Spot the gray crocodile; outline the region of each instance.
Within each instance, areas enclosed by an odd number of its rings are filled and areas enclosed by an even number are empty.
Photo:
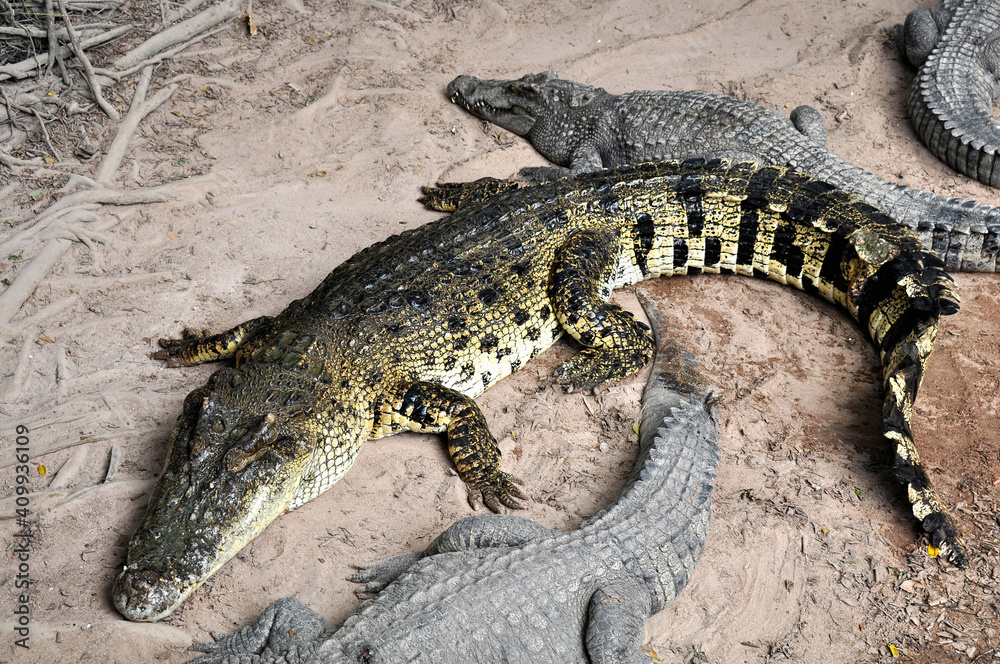
[[[511,80],[486,80],[460,75],[447,86],[448,98],[473,114],[528,139],[539,152],[562,169],[525,169],[533,179],[545,179],[644,161],[721,157],[782,165],[815,176],[866,201],[916,232],[924,247],[940,255],[950,271],[997,272],[1000,247],[1000,209],[979,202],[943,197],[883,181],[829,152],[825,147],[825,132],[819,112],[805,105],[794,110],[790,119],[759,104],[724,95],[697,91],[642,91],[613,95],[600,88],[560,79],[551,71]]]
[[[230,636],[212,633],[218,641],[191,646],[208,654],[193,661],[198,664],[289,664],[421,663],[434,664],[521,662],[560,664],[594,662],[649,662],[641,653],[646,618],[668,604],[687,585],[704,548],[709,527],[712,484],[718,459],[718,432],[691,358],[674,344],[665,344],[664,320],[654,308],[644,303],[660,344],[643,399],[639,459],[631,479],[618,500],[571,532],[554,531],[526,518],[503,515],[474,516],[460,520],[446,530],[425,550],[365,566],[349,580],[365,584],[358,594],[378,594],[342,623],[329,629],[320,615],[295,598],[283,598],[267,608],[259,620]]]
[[[236,366],[223,368],[186,398],[146,513],[129,543],[127,564],[112,589],[115,606],[131,620],[153,621],[165,616],[277,517],[324,492],[349,469],[364,441],[407,430],[445,434],[451,459],[473,495],[495,510],[516,506],[524,494],[500,468],[500,450],[473,398],[529,361],[566,332],[584,347],[559,368],[559,380],[581,390],[631,375],[648,363],[654,347],[647,328],[626,311],[607,302],[612,290],[649,278],[705,271],[771,278],[828,299],[857,319],[881,356],[885,391],[883,434],[896,450],[895,473],[907,486],[914,513],[942,551],[959,565],[965,561],[962,543],[920,465],[910,429],[911,409],[937,334],[939,316],[959,309],[954,284],[935,257],[920,250],[918,240],[880,212],[825,183],[783,168],[701,161],[636,165],[499,193],[443,218],[370,246],[333,270],[318,288],[274,317],[260,317],[217,335],[165,341],[155,357],[177,366],[233,358]],[[444,191],[466,201],[463,186]]]
[[[893,27],[893,34],[900,52],[918,71],[910,90],[908,104],[912,124],[920,138],[936,156],[957,171],[992,187],[1000,187],[1000,126],[993,121],[991,111],[994,99],[1000,89],[1000,2],[979,0],[944,0],[929,9],[918,9],[909,13],[904,24]]]

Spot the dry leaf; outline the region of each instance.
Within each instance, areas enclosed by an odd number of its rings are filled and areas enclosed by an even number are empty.
[[[248,12],[246,16],[250,34],[252,36],[256,36],[258,33],[258,29],[252,16],[253,15]]]

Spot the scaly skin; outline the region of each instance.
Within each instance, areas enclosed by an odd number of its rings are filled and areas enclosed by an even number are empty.
[[[909,13],[904,24],[895,26],[893,32],[901,54],[919,70],[907,98],[911,121],[921,139],[935,155],[954,169],[989,186],[1000,188],[1000,126],[993,121],[991,112],[994,99],[1000,89],[1000,2],[980,0],[944,0],[930,9],[918,9]]]
[[[481,118],[527,138],[540,153],[563,169],[525,169],[533,178],[552,177],[641,162],[675,159],[724,157],[786,166],[823,180],[866,201],[917,233],[925,248],[939,254],[950,271],[996,272],[1000,239],[1000,210],[984,203],[945,198],[881,180],[826,150],[824,123],[816,110],[804,105],[793,110],[791,120],[758,104],[727,96],[697,91],[643,91],[614,95],[593,86],[558,79],[551,71],[511,80],[486,80],[461,75],[448,84],[449,99]]]
[[[364,567],[351,580],[366,584],[358,593],[379,594],[340,626],[326,629],[322,617],[294,598],[279,599],[255,623],[230,636],[213,635],[219,640],[192,647],[207,652],[196,664],[330,664],[426,662],[438,664],[520,662],[564,664],[574,662],[649,662],[641,653],[646,618],[668,604],[688,583],[704,548],[709,526],[712,483],[718,458],[718,429],[706,408],[704,391],[689,355],[664,339],[673,338],[656,309],[645,304],[661,344],[643,400],[639,461],[631,481],[615,503],[571,532],[552,531],[528,519],[495,515],[462,519],[444,532],[423,553],[407,554]]]
[[[607,301],[612,289],[654,277],[705,271],[769,277],[819,295],[845,309],[862,324],[879,351],[886,374],[886,432],[899,452],[897,465],[911,489],[913,504],[935,541],[960,562],[961,545],[919,465],[909,430],[910,409],[932,347],[939,314],[956,311],[958,297],[936,258],[919,251],[917,240],[876,210],[817,180],[776,167],[702,162],[639,165],[492,195],[484,202],[369,247],[335,269],[315,291],[273,318],[254,319],[218,336],[166,343],[159,357],[181,364],[234,357],[236,368],[224,368],[186,399],[163,471],[129,549],[127,566],[113,588],[116,607],[131,620],[156,620],[170,613],[204,580],[280,514],[306,502],[333,484],[351,466],[361,442],[407,429],[444,433],[460,477],[492,507],[515,506],[522,494],[499,467],[500,452],[473,397],[526,363],[566,331],[584,347],[559,369],[560,381],[580,389],[623,378],[641,368],[653,354],[649,330],[630,314]],[[449,195],[468,201],[460,186]]]

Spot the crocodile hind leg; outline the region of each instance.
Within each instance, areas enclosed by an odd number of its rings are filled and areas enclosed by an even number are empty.
[[[584,348],[557,369],[560,382],[569,384],[575,389],[591,388],[606,382],[624,378],[640,370],[653,356],[653,342],[650,330],[631,313],[607,301],[614,272],[618,266],[617,242],[610,232],[585,231],[574,234],[557,253],[553,274],[550,295],[557,320]]]
[[[494,511],[501,511],[504,506],[515,509],[522,508],[516,498],[529,499],[517,485],[514,477],[500,470],[501,454],[498,443],[489,430],[483,413],[470,397],[439,384],[420,381],[409,385],[384,401],[380,407],[372,437],[376,438],[401,428],[428,433],[445,433],[449,455],[455,464],[460,477],[469,487],[471,504],[476,507],[483,503]]]
[[[369,595],[379,592],[422,558],[442,553],[499,547],[520,547],[530,541],[551,534],[551,530],[530,519],[511,515],[491,514],[466,517],[454,523],[437,537],[424,551],[401,554],[381,561],[356,565],[358,572],[346,579],[351,582],[365,584],[355,592],[359,595]]]
[[[165,360],[168,367],[190,366],[232,357],[249,335],[273,319],[268,316],[263,316],[243,323],[227,331],[213,335],[199,335],[189,330],[185,330],[181,339],[159,339],[162,350],[152,353],[151,358],[158,360]]]

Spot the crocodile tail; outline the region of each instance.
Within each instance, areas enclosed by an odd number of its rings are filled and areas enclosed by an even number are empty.
[[[811,174],[862,199],[885,213],[892,219],[911,230],[919,239],[923,248],[936,254],[943,260],[948,270],[966,272],[995,272],[1000,270],[1000,208],[978,201],[944,196],[889,182],[845,161],[832,153],[811,149],[803,149],[787,162],[793,169]],[[1000,175],[1000,163],[996,172]]]
[[[976,57],[956,58],[949,52],[953,49],[938,46],[920,69],[910,90],[908,105],[912,125],[926,146],[953,169],[992,187],[1000,187],[1000,137],[990,115],[995,92],[993,76]],[[974,9],[977,13],[976,21],[983,24],[978,35],[969,35],[970,39],[988,37],[1000,22],[1000,10],[992,3],[969,3],[959,10],[964,13]],[[941,80],[953,81],[954,89],[942,85]]]
[[[932,488],[915,447],[911,426],[912,409],[936,339],[939,317],[957,312],[960,300],[954,281],[943,269],[942,260],[922,250],[902,253],[884,266],[866,285],[858,312],[861,323],[866,326],[881,357],[885,398],[883,406],[883,434],[895,448],[893,471],[896,478],[906,485],[913,511],[931,537],[935,547],[955,565],[963,567],[968,563],[964,545],[940,499]]]
[[[924,247],[930,249],[943,260],[948,270],[967,272],[995,272],[999,270],[998,259],[1000,252],[1000,209],[969,201],[934,197],[923,202],[929,214],[918,222],[914,231]],[[956,211],[980,217],[975,223],[964,223]]]

